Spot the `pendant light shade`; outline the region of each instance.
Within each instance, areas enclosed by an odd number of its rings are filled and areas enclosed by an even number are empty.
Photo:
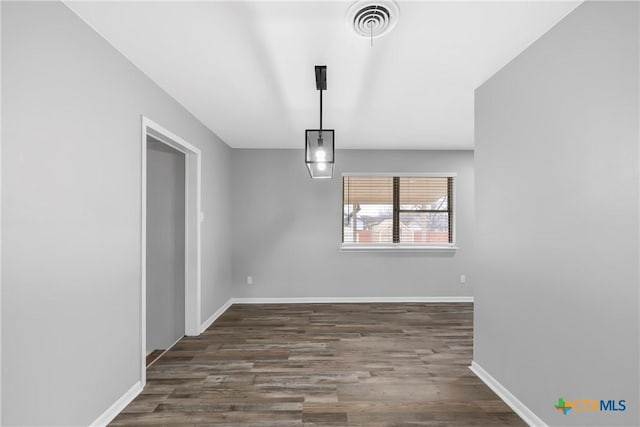
[[[327,89],[326,78],[326,66],[315,66],[316,89],[320,91],[320,125],[319,129],[307,129],[305,132],[305,163],[308,169],[310,176],[315,179],[332,178],[333,174],[335,149],[334,142],[334,129],[322,129],[322,112],[323,114],[322,92]]]
[[[334,162],[334,130],[327,129],[323,130],[317,129],[306,130],[305,135],[306,142],[305,147],[305,161],[311,177],[314,178],[331,178],[333,174]]]

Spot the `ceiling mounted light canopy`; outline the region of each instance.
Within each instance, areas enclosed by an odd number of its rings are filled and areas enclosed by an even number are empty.
[[[391,31],[398,21],[399,15],[399,7],[395,0],[358,0],[349,9],[346,16],[347,25],[359,36],[372,39],[379,37]]]
[[[319,129],[307,129],[305,132],[305,162],[311,177],[315,179],[324,178],[332,178],[333,174],[335,149],[334,142],[334,129],[322,129],[323,100],[322,92],[327,89],[326,76],[327,69],[326,65],[315,66],[316,89],[320,91],[320,122]]]

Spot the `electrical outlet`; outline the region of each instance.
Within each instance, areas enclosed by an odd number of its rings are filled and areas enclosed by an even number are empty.
[[[247,285],[252,285],[253,283],[253,277],[251,276],[247,276]]]
[[[466,275],[462,274],[461,276],[460,274],[460,282],[461,284],[465,284],[466,282]]]

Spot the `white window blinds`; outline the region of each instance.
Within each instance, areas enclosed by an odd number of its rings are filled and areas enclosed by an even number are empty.
[[[433,244],[453,244],[453,202],[454,176],[343,176],[343,243],[352,244],[386,244],[393,243],[426,245]]]

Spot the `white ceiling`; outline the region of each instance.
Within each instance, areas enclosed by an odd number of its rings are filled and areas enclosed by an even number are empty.
[[[397,25],[390,33],[374,40],[374,44],[356,35],[347,25],[345,15],[353,1],[328,1],[92,2],[71,2],[65,3],[144,72],[233,148],[303,148],[305,129],[319,127],[319,93],[315,88],[314,65],[327,65],[327,90],[324,94],[323,127],[336,129],[336,148],[427,149],[473,149],[474,130],[474,90],[574,9],[581,1],[511,1],[495,2],[473,1],[399,1],[400,15]]]

